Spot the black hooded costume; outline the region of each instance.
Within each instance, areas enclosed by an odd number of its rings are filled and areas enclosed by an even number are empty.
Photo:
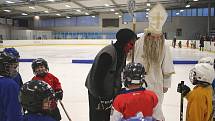
[[[111,103],[111,101],[117,93],[121,88],[121,74],[122,70],[126,63],[126,59],[127,55],[124,51],[124,49],[128,42],[137,40],[137,36],[132,30],[128,29],[121,29],[117,32],[116,37],[117,40],[116,43],[109,45],[103,48],[96,56],[94,60],[94,62],[90,71],[87,77],[85,85],[88,89],[89,98],[90,114],[90,121],[109,121],[110,114],[110,110],[108,107]],[[99,106],[103,106],[101,108],[101,110]],[[104,105],[102,104],[100,103],[104,103]]]

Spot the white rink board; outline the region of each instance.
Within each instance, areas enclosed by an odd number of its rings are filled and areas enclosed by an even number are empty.
[[[105,44],[109,44],[116,41],[115,39],[83,39],[74,39],[68,40],[70,39],[65,40],[64,39],[60,40],[4,40],[2,45],[2,42],[1,45],[6,46],[23,46],[46,45],[64,45],[81,44],[85,45],[88,44],[93,44],[98,45]],[[208,51],[212,51],[215,52],[215,42],[211,42],[205,41],[205,45],[204,49]],[[186,46],[186,41],[188,40],[177,40],[176,48],[179,41],[182,41],[182,45],[184,49]],[[171,46],[172,42],[172,40],[166,40],[166,44]],[[194,40],[192,41],[196,41],[196,48],[199,48],[199,40]],[[190,48],[191,39],[189,42],[189,46]]]

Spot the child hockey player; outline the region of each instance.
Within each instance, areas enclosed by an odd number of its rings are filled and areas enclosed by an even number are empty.
[[[0,52],[0,121],[22,121],[21,105],[20,105],[18,96],[19,94],[19,87],[16,83],[15,81],[10,78],[11,72],[14,68],[12,65],[17,62],[17,59],[12,56],[11,57],[8,53],[2,52]]]
[[[13,69],[11,76],[11,77],[20,87],[21,89],[21,87],[23,84],[23,83],[20,73],[18,71],[19,61],[15,62],[17,63],[13,63],[13,67],[17,69]],[[12,56],[18,60],[19,60],[20,56],[18,51],[14,48],[6,48],[3,50],[6,54],[7,53]]]
[[[153,110],[158,103],[158,99],[155,93],[146,89],[142,87],[142,84],[145,83],[147,87],[147,85],[144,79],[145,70],[143,66],[139,63],[131,63],[127,64],[123,72],[123,79],[124,85],[126,88],[120,92],[120,94],[116,96],[116,97],[113,103],[113,109],[114,109],[113,113],[111,117],[111,121],[143,121],[141,120],[148,121],[154,121],[153,116],[152,118]]]
[[[35,75],[32,79],[33,80],[41,80],[46,82],[47,83],[54,89],[56,98],[58,99],[56,100],[62,100],[63,96],[63,91],[61,87],[61,83],[59,82],[58,78],[53,75],[47,71],[49,71],[49,69],[47,61],[41,58],[37,58],[39,59],[35,59],[32,63],[32,68]],[[61,120],[61,116],[58,108],[56,108],[56,109],[52,111],[53,112],[49,114],[54,117],[57,121]]]
[[[188,102],[187,106],[186,117],[186,121],[212,121],[212,90],[212,85],[211,87],[212,82],[215,77],[214,72],[214,70],[211,65],[204,63],[198,63],[200,64],[196,64],[190,71],[189,77],[192,84],[195,85],[196,85],[191,92],[189,87],[185,85],[181,85],[181,83],[178,84],[178,88],[177,91],[181,93],[182,93],[182,95],[186,97]]]
[[[201,58],[199,61],[199,63],[207,63],[211,65],[214,69],[215,71],[215,58],[209,57],[204,57],[206,58]],[[213,106],[213,120],[215,121],[215,95],[213,91],[213,104],[212,102]],[[215,77],[212,83],[213,90],[215,90]]]
[[[48,115],[49,113],[50,112],[56,108],[57,101],[54,95],[54,90],[46,83],[42,81],[38,80],[31,80],[33,81],[26,82],[21,89],[20,96],[21,103],[23,107],[27,110],[27,113],[23,116],[24,121],[56,121],[56,120]]]

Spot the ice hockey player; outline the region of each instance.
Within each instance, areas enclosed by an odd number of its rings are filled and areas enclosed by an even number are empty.
[[[20,96],[20,100],[22,105],[27,111],[27,112],[24,116],[23,120],[26,121],[56,121],[55,119],[48,115],[51,111],[55,109],[57,105],[57,101],[54,94],[54,90],[52,89],[50,85],[49,85],[43,81],[37,80],[32,80],[30,81],[25,83],[21,89]]]
[[[18,70],[19,62],[20,61],[15,62],[17,63],[13,63],[13,67],[17,69],[13,69],[11,76],[11,77],[20,87],[20,89],[23,84],[23,82],[20,74]],[[4,50],[2,50],[6,53],[7,53],[12,56],[18,60],[19,60],[20,59],[20,55],[18,51],[14,48],[4,48]]]
[[[145,71],[144,67],[139,63],[131,63],[127,64],[123,71],[123,79],[124,85],[126,88],[120,92],[121,93],[115,97],[113,104],[113,109],[114,109],[113,113],[111,117],[111,121],[155,121],[153,117],[152,118],[153,110],[158,103],[158,99],[155,93],[144,88],[143,89],[142,85],[144,82],[147,87],[147,85],[144,79]]]
[[[199,63],[207,63],[211,65],[214,69],[215,72],[215,58],[209,57],[204,57],[206,58],[201,58],[199,61]],[[212,100],[213,104],[212,102],[213,106],[213,120],[215,121],[215,96],[214,91],[215,93],[214,89],[215,91],[215,77],[212,83],[213,91],[213,100],[212,98],[213,102]]]
[[[46,60],[42,58],[39,58],[35,59],[32,63],[32,68],[35,75],[32,79],[33,80],[40,80],[44,81],[50,85],[53,89],[55,91],[55,95],[57,99],[58,100],[62,100],[63,96],[63,91],[61,85],[61,83],[60,83],[58,78],[53,75],[54,74],[49,73],[49,69],[48,64]],[[52,111],[53,112],[49,114],[54,117],[57,121],[61,120],[61,117],[60,112],[58,108],[58,106],[56,109]]]
[[[195,86],[191,92],[189,87],[185,85],[181,85],[181,83],[178,84],[178,86],[177,91],[187,98],[187,102],[188,100],[186,115],[186,121],[210,121],[214,120],[212,118],[213,113],[212,112],[212,92],[213,94],[212,85],[211,87],[212,82],[215,77],[214,69],[213,69],[211,65],[204,63],[198,63],[200,64],[196,64],[190,71],[189,78],[192,84],[195,85]]]
[[[12,65],[17,62],[17,59],[12,56],[11,57],[8,53],[2,52],[0,52],[0,121],[22,121],[22,118],[21,105],[19,102],[19,97],[18,99],[19,91],[19,87],[16,83],[15,81],[10,78],[11,72],[11,71],[13,67]]]

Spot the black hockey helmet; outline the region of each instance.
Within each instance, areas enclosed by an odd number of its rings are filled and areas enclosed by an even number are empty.
[[[32,66],[31,64],[33,72],[35,72],[35,69],[39,66],[45,66],[46,69],[49,70],[48,64],[46,60],[42,58],[38,58],[34,60],[33,59]]]
[[[56,102],[54,90],[51,87],[51,86],[43,81],[37,80],[32,80],[30,81],[25,83],[22,87],[20,93],[20,100],[23,107],[25,109],[30,112],[35,113],[41,113],[46,111],[43,108],[43,104],[45,99],[47,99],[51,101],[53,103],[49,105],[50,110],[55,108],[56,106]]]
[[[123,72],[123,79],[125,87],[128,87],[128,85],[135,84],[139,84],[143,85],[141,84],[145,83],[147,87],[147,85],[144,79],[145,71],[145,69],[143,65],[139,63],[128,63],[124,69]]]
[[[14,69],[10,69],[12,68],[12,64],[15,63],[19,62],[17,61],[19,60],[15,57],[9,54],[4,52],[0,52],[0,75],[5,76],[10,76],[13,70]]]

